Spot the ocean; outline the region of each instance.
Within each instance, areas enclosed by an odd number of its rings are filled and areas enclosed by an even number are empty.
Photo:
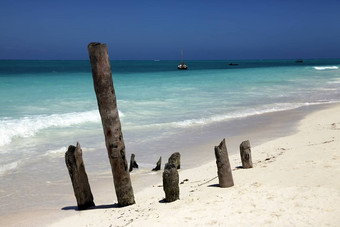
[[[137,161],[142,168],[152,168],[160,157],[173,152],[178,151],[185,141],[191,144],[190,132],[203,130],[210,125],[233,121],[269,113],[294,109],[305,106],[340,102],[340,59],[325,59],[323,60],[304,60],[302,64],[292,60],[252,60],[232,61],[235,65],[229,65],[230,61],[186,61],[189,70],[177,70],[178,61],[111,61],[113,78],[127,154],[135,153]],[[104,138],[93,85],[90,65],[89,61],[46,61],[0,60],[0,196],[20,195],[20,190],[27,190],[34,185],[60,181],[68,177],[63,158],[68,146],[79,141],[82,147],[86,167],[89,172],[100,173],[110,170],[106,152]],[[25,180],[25,184],[20,185],[17,179]],[[20,186],[14,190],[13,182]],[[201,140],[197,134],[195,140]]]

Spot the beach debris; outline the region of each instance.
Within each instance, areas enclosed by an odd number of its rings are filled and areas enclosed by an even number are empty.
[[[180,156],[181,156],[179,152],[176,152],[174,153],[169,157],[168,161],[169,165],[170,163],[174,164],[177,169],[180,169]]]
[[[163,189],[165,193],[165,201],[168,202],[172,202],[178,199],[179,199],[179,175],[176,167],[175,164],[171,163],[167,163],[165,166],[163,174]]]
[[[83,210],[93,206],[95,206],[93,196],[90,187],[84,164],[82,157],[82,150],[79,143],[77,142],[76,146],[70,145],[67,150],[65,154],[65,162],[71,179],[75,196],[77,201],[77,205],[79,210]]]
[[[106,146],[112,170],[116,194],[119,206],[127,206],[135,203],[134,195],[129,173],[125,150],[125,147],[117,105],[115,91],[114,89],[110,63],[106,44],[104,44],[93,42],[88,45],[88,49],[92,72],[93,81],[100,115],[101,117],[103,129],[105,137]]]
[[[207,184],[212,181],[216,179],[218,176],[215,176],[217,177],[213,177],[212,179],[207,180],[204,182],[200,184],[197,185],[200,186]]]
[[[322,142],[324,143],[322,144],[330,143],[335,141],[333,138],[332,140]]]
[[[135,160],[135,154],[131,154],[130,163],[129,171],[130,173],[133,169],[134,168],[138,168],[138,165],[136,161]]]
[[[247,141],[243,141],[240,145],[240,154],[242,163],[242,167],[246,169],[247,168],[253,168],[252,158],[251,153],[251,149],[249,140],[245,140]]]
[[[181,182],[180,183],[180,184],[184,184],[184,182],[188,182],[189,180],[190,179],[185,179]]]
[[[161,168],[161,157],[160,157],[156,164],[156,167],[151,170],[153,171],[159,171]]]
[[[230,187],[234,185],[231,168],[229,160],[226,146],[225,139],[223,139],[219,145],[215,147],[215,154],[218,173],[219,184],[221,188]]]

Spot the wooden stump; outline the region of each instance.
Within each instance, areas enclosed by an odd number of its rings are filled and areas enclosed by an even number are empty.
[[[226,146],[225,141],[225,139],[223,139],[219,146],[215,146],[215,154],[218,173],[219,184],[221,188],[230,187],[234,185],[231,168],[229,160]]]
[[[167,163],[165,166],[165,168],[163,174],[163,189],[165,193],[165,201],[170,202],[172,202],[178,199],[179,199],[179,177],[177,169],[175,165],[171,163]]]
[[[159,171],[161,168],[161,157],[160,157],[156,164],[156,167],[151,170],[153,171]]]
[[[240,152],[242,164],[243,168],[253,168],[252,158],[251,153],[250,143],[248,139],[247,141],[243,141],[240,145]]]
[[[130,173],[133,169],[134,168],[138,168],[138,164],[137,163],[135,160],[135,154],[131,154],[130,162],[130,166],[129,171]]]
[[[176,153],[173,153],[170,157],[168,161],[169,164],[174,164],[177,169],[180,169],[180,153],[178,152],[174,152]]]
[[[94,87],[97,99],[99,111],[101,116],[102,124],[105,137],[106,146],[111,166],[115,189],[119,206],[127,206],[135,203],[133,191],[131,183],[125,151],[125,147],[117,105],[115,91],[113,86],[113,82],[110,63],[106,44],[96,43],[89,43],[88,48],[89,56],[91,64]]]
[[[93,196],[90,187],[85,169],[84,163],[82,157],[82,151],[78,142],[76,146],[71,145],[68,147],[68,151],[65,154],[65,162],[71,179],[75,196],[77,201],[78,209],[83,210],[96,205],[93,203]]]

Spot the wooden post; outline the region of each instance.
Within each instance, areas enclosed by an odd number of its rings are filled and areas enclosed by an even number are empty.
[[[153,171],[159,171],[161,168],[161,157],[160,157],[156,164],[156,167],[151,170]]]
[[[71,179],[75,196],[77,201],[78,209],[83,210],[96,205],[93,203],[93,196],[90,187],[85,169],[84,163],[82,157],[82,151],[78,142],[76,146],[71,145],[68,147],[68,151],[65,154],[65,162]]]
[[[103,128],[108,155],[111,165],[115,189],[119,206],[127,206],[135,203],[133,191],[131,183],[125,151],[125,146],[121,129],[121,125],[116,101],[116,97],[114,89],[110,63],[106,44],[96,43],[89,43],[88,49],[92,70],[93,81]]]
[[[177,168],[174,164],[170,163],[167,163],[165,166],[163,174],[163,189],[165,193],[165,200],[168,202],[172,202],[178,199],[179,199],[179,177],[178,173]]]
[[[135,154],[131,154],[130,163],[129,171],[130,173],[133,169],[134,168],[138,168],[138,165],[136,161],[135,160]]]
[[[248,139],[247,141],[243,141],[240,145],[240,152],[242,164],[243,168],[253,168],[252,158],[251,153],[250,143]]]
[[[180,169],[180,156],[181,156],[179,152],[176,152],[172,154],[168,160],[169,165],[170,163],[174,164],[177,169]]]
[[[220,187],[224,188],[226,187],[230,187],[234,185],[231,168],[229,160],[226,146],[225,141],[225,139],[223,139],[219,146],[215,146],[215,153],[216,161],[218,172],[219,183]]]

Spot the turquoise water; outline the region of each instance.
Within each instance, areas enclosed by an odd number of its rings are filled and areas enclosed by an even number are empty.
[[[340,59],[332,60],[308,60],[298,64],[294,60],[260,61],[232,61],[239,66],[230,66],[228,61],[187,61],[190,70],[184,71],[177,70],[178,61],[111,61],[113,76],[126,146],[128,152],[134,152],[143,164],[152,164],[147,157],[159,157],[163,151],[151,145],[156,142],[171,143],[173,136],[187,130],[201,127],[214,123],[272,112],[297,108],[301,106],[340,102]],[[69,144],[75,144],[78,140],[85,151],[90,152],[99,149],[105,150],[101,123],[92,82],[91,69],[88,61],[6,61],[2,60],[0,66],[0,177],[13,173],[34,160],[62,158]]]

